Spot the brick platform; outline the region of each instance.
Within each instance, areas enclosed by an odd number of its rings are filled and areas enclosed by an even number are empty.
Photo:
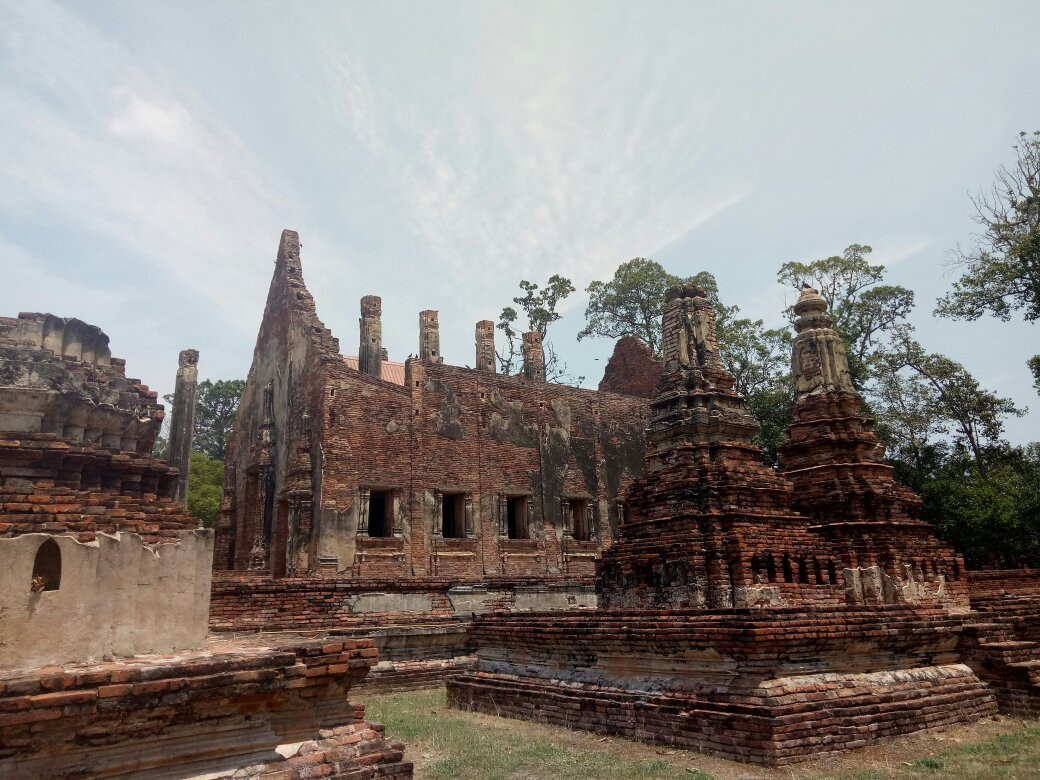
[[[58,666],[0,673],[0,775],[9,778],[180,778],[192,775],[278,778],[340,777],[344,778],[411,777],[411,764],[403,761],[402,744],[386,741],[381,725],[364,722],[364,708],[348,701],[349,691],[375,663],[378,651],[370,640],[337,640],[301,642],[274,650],[221,643],[188,654],[141,656],[99,664]]]
[[[708,752],[725,757],[775,766],[870,744],[895,735],[968,722],[997,711],[992,692],[956,654],[963,621],[942,611],[890,606],[876,609],[829,608],[710,612],[683,611],[602,613],[584,617],[500,615],[476,620],[472,630],[478,649],[475,671],[452,678],[448,686],[449,702],[455,707],[536,720]]]

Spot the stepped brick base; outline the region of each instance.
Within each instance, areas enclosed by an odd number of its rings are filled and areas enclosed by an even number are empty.
[[[1040,597],[1032,594],[1024,597],[1007,595],[993,596],[977,596],[973,594],[972,603],[974,609],[966,623],[964,640],[962,644],[964,659],[980,677],[995,689],[1000,712],[1017,715],[1040,715]]]
[[[385,740],[382,725],[364,722],[364,708],[347,700],[351,686],[366,675],[378,652],[370,640],[303,642],[278,649],[223,645],[180,655],[138,656],[113,662],[4,672],[0,679],[0,776],[7,778],[181,778],[198,776],[292,780],[315,777],[348,778],[411,777],[411,764],[403,760],[403,745]]]
[[[875,743],[893,736],[965,723],[997,712],[993,692],[956,656],[962,620],[940,610],[891,606],[868,610],[853,608],[787,609],[765,612],[734,610],[712,612],[676,611],[604,613],[588,616],[534,616],[500,615],[476,620],[473,630],[478,644],[476,670],[449,680],[448,697],[452,706],[658,742],[764,765],[781,765]]]

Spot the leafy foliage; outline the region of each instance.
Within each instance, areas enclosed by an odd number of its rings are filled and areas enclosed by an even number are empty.
[[[1034,443],[1025,448],[1002,445],[985,448],[983,459],[987,466],[985,473],[979,468],[977,460],[963,448],[934,448],[928,463],[920,468],[904,467],[896,472],[919,492],[924,501],[922,517],[934,524],[939,535],[963,553],[969,567],[1012,567],[1024,565],[1040,566],[1040,445]]]
[[[210,457],[219,460],[224,460],[228,440],[241,395],[245,386],[245,380],[219,380],[213,383],[208,379],[199,383],[194,420],[193,450],[204,453]]]
[[[191,454],[189,469],[188,509],[197,517],[201,519],[206,527],[212,526],[221,501],[224,475],[224,462],[211,458],[205,454],[197,451]]]
[[[937,434],[948,434],[956,447],[962,448],[970,454],[981,476],[986,477],[988,470],[986,449],[1000,444],[1005,417],[1025,414],[1013,402],[981,387],[978,381],[960,364],[941,354],[927,353],[913,337],[910,327],[898,328],[889,351],[876,353],[872,362],[875,367],[877,394],[883,403],[878,410],[885,417],[888,431],[896,448],[911,452],[917,451]]]
[[[1040,319],[1040,132],[1019,133],[1019,144],[1013,145],[1017,158],[1012,166],[1002,166],[995,174],[995,181],[989,193],[980,193],[973,198],[976,214],[975,219],[983,228],[976,245],[966,250],[957,248],[955,262],[963,271],[951,292],[937,301],[936,313],[941,316],[972,320],[988,314],[1007,321],[1014,311],[1022,310],[1027,321]]]
[[[573,283],[566,278],[554,273],[543,288],[525,279],[518,284],[525,295],[512,298],[528,320],[528,331],[536,331],[541,335],[545,361],[546,380],[580,384],[585,377],[573,377],[568,373],[566,365],[559,357],[547,336],[549,326],[562,316],[557,310],[559,303],[575,291]],[[515,307],[506,307],[502,310],[497,326],[506,336],[506,349],[496,352],[502,373],[513,374],[522,368],[522,332],[518,328],[520,314]]]
[[[626,336],[634,336],[649,346],[656,355],[660,354],[661,321],[664,305],[664,296],[667,288],[687,282],[694,283],[693,279],[685,279],[669,274],[658,262],[645,258],[633,258],[617,267],[612,279],[606,282],[593,281],[585,288],[590,297],[585,313],[587,325],[577,336],[578,340],[591,336],[596,336],[616,339]]]

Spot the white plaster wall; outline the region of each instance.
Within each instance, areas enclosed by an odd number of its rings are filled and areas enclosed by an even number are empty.
[[[179,532],[177,541],[146,546],[138,535],[129,533],[99,534],[94,542],[83,544],[72,537],[36,534],[0,539],[0,668],[30,667],[201,647],[207,634],[213,549],[213,532],[207,528]],[[31,593],[30,584],[37,549],[47,539],[55,539],[62,553],[62,572],[59,590]]]

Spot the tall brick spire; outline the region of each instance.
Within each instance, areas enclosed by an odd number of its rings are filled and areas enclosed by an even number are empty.
[[[667,606],[718,608],[745,606],[759,597],[752,560],[760,552],[795,562],[820,553],[818,542],[807,533],[805,520],[790,510],[791,483],[763,464],[762,451],[753,441],[759,427],[747,409],[743,398],[733,390],[734,379],[723,367],[717,340],[715,310],[702,287],[684,286],[670,289],[666,294],[662,340],[665,365],[651,407],[644,476],[633,483],[628,500],[628,515],[619,527],[619,541],[605,552],[598,571],[602,605],[608,608]]]
[[[852,384],[844,342],[831,326],[833,321],[823,297],[812,287],[804,287],[795,306],[797,335],[792,346],[792,369],[795,392],[786,442],[780,449],[783,472],[795,484],[794,506],[800,511],[824,523],[866,519],[881,520],[907,520],[916,515],[922,501],[908,489],[894,480],[891,467],[882,461],[883,447],[873,428],[873,421],[864,415],[863,400]]]

